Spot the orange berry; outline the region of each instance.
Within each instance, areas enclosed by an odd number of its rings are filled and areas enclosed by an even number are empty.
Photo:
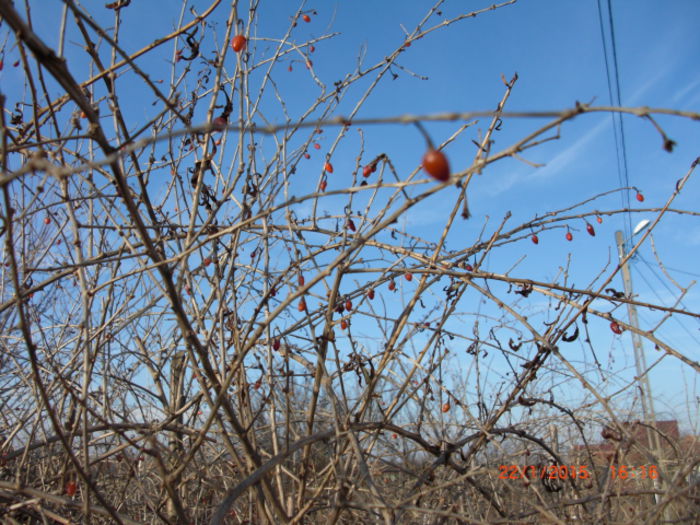
[[[449,164],[446,157],[442,152],[435,150],[430,150],[423,156],[422,165],[426,172],[438,181],[445,182],[449,179],[450,173]]]
[[[442,412],[445,413],[449,411],[451,407],[449,402],[445,402],[442,406]]]
[[[237,35],[235,36],[234,36],[231,42],[231,46],[233,50],[237,53],[241,51],[245,48],[247,40],[245,36],[241,35]]]

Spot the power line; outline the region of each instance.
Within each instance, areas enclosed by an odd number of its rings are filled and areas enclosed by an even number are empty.
[[[601,0],[597,0],[599,23],[603,47],[608,91],[611,104],[621,107],[621,93],[619,75],[619,68],[617,56],[617,50],[612,10],[610,0],[607,0],[608,21],[610,28],[610,36],[615,88],[613,92],[613,82],[611,76],[611,69],[608,57],[609,55],[602,9]],[[621,187],[630,187],[624,128],[624,122],[621,114],[612,112],[611,117],[613,124],[617,162],[618,180]],[[630,238],[632,229],[631,220],[631,212],[628,211],[623,226],[625,230],[625,237]],[[622,205],[624,209],[630,210],[631,204],[629,192],[621,192]]]
[[[668,270],[687,275],[695,277],[700,277],[700,274],[687,271],[668,266],[668,265],[664,264],[664,267]],[[645,263],[650,264],[648,260],[643,257],[638,253],[636,253],[634,257],[638,257],[639,259],[644,261]]]
[[[640,259],[648,268],[651,273],[672,296],[674,292],[670,287],[658,274],[654,267],[646,261],[642,259]],[[671,316],[674,320],[686,334],[700,346],[700,340],[690,331],[686,325],[679,320],[677,316]],[[656,297],[659,303],[663,305],[665,302],[655,289],[642,273],[641,273],[637,267],[637,273]],[[678,302],[684,309],[689,310],[682,300]]]

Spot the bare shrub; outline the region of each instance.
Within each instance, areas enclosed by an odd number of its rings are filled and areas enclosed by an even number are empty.
[[[667,151],[675,146],[657,118],[698,119],[700,114],[680,110],[598,106],[580,102],[555,112],[508,112],[507,104],[519,81],[516,73],[504,77],[493,110],[432,115],[368,116],[363,110],[374,92],[400,76],[421,76],[402,65],[403,53],[440,30],[509,8],[515,0],[450,17],[440,12],[440,2],[375,65],[359,61],[335,80],[315,71],[314,50],[343,37],[328,26],[310,33],[299,30],[320,15],[312,9],[276,3],[291,16],[284,27],[261,23],[261,4],[180,5],[178,25],[169,34],[150,34],[142,47],[128,23],[136,17],[153,17],[153,4],[120,0],[106,5],[65,1],[49,7],[43,2],[1,2],[3,56],[17,56],[25,82],[0,94],[2,174],[1,375],[0,512],[7,523],[344,523],[629,522],[697,517],[698,443],[660,425],[632,423],[639,398],[632,381],[620,379],[599,363],[592,332],[633,333],[696,373],[697,359],[658,334],[670,317],[699,318],[681,302],[690,286],[677,284],[674,307],[646,303],[612,287],[622,266],[610,259],[587,284],[574,283],[565,257],[553,262],[551,280],[519,274],[513,257],[554,232],[563,239],[575,223],[590,233],[596,221],[630,213],[630,209],[609,206],[609,195],[636,194],[636,188],[601,189],[523,219],[502,208],[499,218],[471,217],[467,197],[479,175],[500,162],[526,162],[525,156],[559,137],[560,125],[592,113],[620,113],[647,121]],[[624,256],[624,264],[671,213],[696,219],[698,213],[674,207],[697,166],[693,161],[661,205],[647,207],[652,223]],[[447,183],[433,180],[417,165],[424,152],[474,144],[468,161],[455,154]],[[411,128],[418,141],[397,152],[365,137],[379,127],[388,134]],[[430,235],[406,227],[410,214],[437,209],[444,219]],[[540,126],[496,150],[493,137],[520,118]],[[658,323],[641,329],[626,321],[629,303],[656,314]],[[58,43],[35,22],[42,11],[60,14]],[[622,476],[619,465],[639,466],[635,480]],[[427,170],[439,179],[447,173],[439,164]],[[172,2],[157,2],[171,16]],[[284,81],[292,72],[304,80]]]

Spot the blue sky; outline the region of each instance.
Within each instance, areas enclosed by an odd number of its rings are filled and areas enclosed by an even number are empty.
[[[503,91],[500,74],[520,76],[507,107],[512,110],[547,110],[571,107],[576,100],[607,106],[609,98],[597,2],[540,1],[524,2],[459,23],[412,44],[400,64],[430,80],[419,80],[402,76],[400,80],[385,83],[362,109],[362,116],[385,116],[494,108]],[[609,115],[586,115],[562,126],[562,138],[525,155],[530,161],[547,164],[538,170],[510,159],[490,167],[470,188],[470,204],[474,218],[457,231],[459,235],[476,235],[487,215],[498,222],[507,209],[522,219],[619,187],[613,123]],[[700,111],[700,39],[694,22],[700,14],[700,2],[622,2],[613,5],[622,105],[643,105]],[[646,122],[626,116],[625,125],[629,181],[642,190],[650,207],[662,206],[699,151],[700,126],[687,120],[662,117],[657,119],[678,145],[673,155],[663,151],[658,133]],[[594,239],[587,236],[582,221],[576,227],[574,244],[565,243],[562,232],[544,233],[537,248],[521,243],[518,250],[500,252],[502,260],[489,259],[489,269],[499,272],[525,252],[529,260],[520,274],[536,278],[553,277],[570,252],[573,278],[577,284],[589,283],[603,264],[615,259],[614,230],[624,228],[624,214],[606,218]],[[342,33],[331,50],[339,59],[331,66],[340,69],[355,58],[358,45],[367,45],[367,62],[372,64],[403,37],[400,23],[410,32],[426,10],[426,2],[390,3],[336,2],[337,15],[331,29]],[[697,263],[700,246],[700,229],[694,218],[673,216],[665,218],[653,234],[657,249],[666,267],[684,271],[670,274],[684,285],[700,276]],[[652,371],[652,382],[659,416],[697,421],[697,374],[671,359],[665,359]],[[647,242],[632,265],[635,291],[642,301],[672,304],[668,280],[662,277]],[[614,338],[604,323],[599,323],[596,340],[599,357],[627,378],[634,370],[629,335]],[[401,151],[420,151],[420,139],[412,129],[367,129],[367,137],[381,137],[381,147],[407,162],[407,170],[416,162],[415,155],[401,155]],[[678,317],[658,331],[691,359],[700,357],[698,320]],[[445,222],[443,210],[430,202],[409,214],[407,227],[423,234]],[[494,147],[506,147],[512,139],[537,128],[543,121],[510,121]],[[673,207],[698,211],[697,198],[700,188],[695,177]],[[458,169],[462,157],[465,167],[475,154],[465,141],[448,148],[452,165]],[[623,206],[619,193],[584,209],[617,210]],[[429,125],[438,141],[457,127],[451,124]],[[697,313],[700,296],[692,289],[683,303]],[[656,317],[642,309],[639,316],[643,327],[648,327]],[[455,13],[464,3],[446,3],[444,13]],[[632,214],[631,223],[655,216],[647,212]],[[619,277],[612,284],[622,290]],[[320,45],[318,58],[325,56]]]
[[[494,109],[503,94],[502,76],[520,75],[505,109],[515,111],[557,110],[572,107],[576,101],[610,104],[597,1],[521,0],[515,4],[429,33],[401,54],[397,80],[384,79],[356,116],[362,118]],[[449,236],[451,249],[475,240],[487,220],[491,230],[509,210],[514,214],[513,225],[619,187],[613,120],[606,114],[583,115],[562,126],[560,139],[523,154],[528,160],[546,165],[538,170],[520,161],[507,159],[487,168],[468,188],[472,217]],[[613,3],[619,79],[622,104],[700,111],[700,35],[697,30],[700,3],[694,0],[650,1],[622,0]],[[374,65],[396,49],[413,29],[431,7],[431,2],[342,0],[306,3],[304,9],[317,9],[310,24],[300,22],[291,39],[300,43],[310,38],[332,35],[317,43],[313,58],[315,74],[328,86],[361,63],[363,69]],[[571,222],[574,242],[566,243],[563,229],[541,233],[539,246],[526,242],[500,249],[487,260],[485,270],[503,273],[525,254],[526,258],[513,274],[539,280],[554,279],[560,267],[569,264],[573,281],[581,287],[593,280],[602,266],[616,259],[613,232],[654,213],[605,216],[594,239],[586,235],[584,221]],[[658,121],[678,146],[671,155],[662,149],[661,138],[649,123],[633,117],[624,117],[629,181],[646,195],[645,207],[661,207],[672,193],[675,183],[700,153],[700,124],[684,119],[658,116]],[[696,218],[671,214],[654,231],[656,248],[671,275],[683,285],[699,278],[700,226]],[[667,357],[656,367],[651,376],[659,415],[697,422],[698,379],[692,370]],[[387,125],[365,126],[365,158],[387,153],[400,173],[408,174],[418,166],[425,144],[413,126]],[[175,28],[179,13],[177,3],[151,1],[123,11],[130,41],[121,42],[130,53]],[[292,118],[298,118],[318,95],[318,87],[310,78],[299,56],[276,66],[274,77]],[[654,256],[647,242],[631,265],[635,289],[641,301],[671,305],[673,288],[654,263]],[[258,58],[269,56],[274,46],[266,37],[278,38],[285,32],[297,4],[263,1],[250,46]],[[629,335],[614,336],[601,320],[592,328],[599,359],[628,379],[634,372]],[[657,333],[691,359],[700,359],[700,321],[676,316]],[[446,216],[435,197],[410,210],[401,226],[417,236],[438,234]],[[470,140],[488,124],[484,119],[446,149],[454,171],[466,169],[476,153]],[[495,138],[495,151],[543,125],[546,120],[508,119]],[[343,186],[342,175],[355,164],[357,140],[349,138],[334,152],[335,176],[328,179],[330,188]],[[124,105],[132,124],[153,113],[152,98],[134,88],[133,97]],[[170,79],[172,44],[166,45],[167,51],[141,62],[155,78]],[[44,6],[48,15],[34,19],[38,32],[56,46],[58,8]],[[442,5],[443,17],[432,17],[425,29],[466,10],[484,8],[491,3],[452,1]],[[673,207],[697,212],[700,186],[695,175]],[[84,56],[69,38],[65,48],[71,70],[79,81],[87,77]],[[618,211],[624,203],[619,192],[581,208],[586,211]],[[1,77],[4,92],[21,88],[21,72],[10,68],[7,57]],[[370,77],[352,87],[338,113],[349,112],[369,84]],[[426,126],[437,143],[456,130],[459,123],[431,123]],[[221,45],[229,6],[221,5],[216,14],[218,40]],[[693,288],[683,300],[688,310],[700,311],[700,294]],[[264,107],[270,122],[281,122],[282,115],[274,101],[266,100]],[[312,191],[318,180],[317,173],[299,181],[299,191]],[[546,317],[547,302],[532,295],[529,307]],[[325,152],[339,128],[330,128],[318,139]],[[100,23],[109,27],[113,15],[109,10],[92,10]],[[659,315],[641,310],[641,326],[649,326]],[[440,195],[451,203],[457,192],[451,188]],[[210,2],[198,0],[190,3],[202,12]],[[233,71],[234,57],[229,53],[229,73]],[[499,375],[501,363],[490,362]],[[612,286],[623,288],[618,276]]]

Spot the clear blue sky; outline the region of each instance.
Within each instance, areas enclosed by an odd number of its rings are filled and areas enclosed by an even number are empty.
[[[397,69],[398,80],[385,79],[364,105],[357,117],[390,117],[399,115],[494,109],[504,92],[500,76],[520,75],[506,109],[513,110],[554,110],[572,107],[576,101],[610,104],[597,2],[593,0],[520,0],[514,5],[433,32],[408,48],[397,62],[407,70],[428,79],[422,80]],[[451,248],[459,248],[460,238],[473,242],[487,217],[498,222],[509,209],[514,214],[514,224],[620,186],[612,118],[603,114],[583,116],[562,126],[562,138],[523,155],[530,161],[547,165],[538,169],[510,159],[489,167],[470,187],[469,201],[473,217],[450,238]],[[652,1],[620,0],[613,6],[621,103],[700,111],[700,32],[700,3],[696,0]],[[355,67],[362,52],[362,68],[374,65],[400,45],[405,36],[401,26],[411,33],[433,3],[429,2],[342,0],[306,3],[305,8],[319,11],[310,24],[300,23],[292,38],[297,42],[331,33],[333,37],[317,43],[313,60],[316,73],[328,86]],[[522,254],[528,257],[513,275],[541,280],[552,279],[571,254],[571,274],[577,286],[586,286],[607,261],[615,262],[614,231],[655,214],[646,212],[606,217],[595,238],[586,235],[584,222],[572,223],[574,242],[566,243],[563,229],[542,233],[538,247],[527,243],[500,250],[487,261],[486,270],[504,273]],[[663,151],[658,133],[647,122],[627,116],[625,126],[629,182],[644,191],[646,207],[662,206],[674,190],[674,185],[700,153],[700,123],[660,116],[657,120],[678,144],[673,154]],[[700,226],[696,218],[670,215],[655,230],[656,247],[673,278],[685,286],[700,277]],[[668,357],[654,369],[652,380],[659,415],[697,421],[698,381],[693,371]],[[409,173],[418,165],[424,144],[412,126],[385,125],[365,127],[367,159],[383,151],[390,155],[400,173]],[[123,11],[131,42],[121,42],[131,53],[176,27],[177,2],[151,1]],[[632,264],[635,290],[641,301],[671,305],[674,294],[673,285],[662,275],[647,244]],[[292,118],[300,116],[319,92],[299,60],[290,74],[285,61],[274,76]],[[262,1],[252,48],[258,56],[269,55],[272,47],[261,38],[283,36],[297,3]],[[616,338],[601,320],[592,329],[598,355],[606,368],[619,369],[629,378],[634,371],[629,334]],[[657,333],[691,359],[700,360],[700,322],[677,315]],[[411,211],[404,225],[409,232],[424,236],[441,229],[445,212],[433,199]],[[495,138],[496,151],[543,124],[545,120],[508,120]],[[466,168],[474,157],[473,134],[465,135],[447,149],[454,171]],[[486,7],[490,2],[447,1],[441,8],[444,16],[431,18],[426,28],[467,9]],[[57,7],[46,6],[47,16],[34,18],[38,32],[55,46]],[[699,211],[697,173],[673,207]],[[136,93],[127,106],[133,123],[142,115],[153,112],[152,97],[142,98]],[[341,146],[333,157],[337,175],[354,162],[355,148]],[[151,74],[169,80],[170,43],[167,56],[147,62]],[[624,204],[618,193],[583,209],[617,210]],[[445,140],[457,127],[456,123],[428,125],[436,141]],[[4,91],[11,91],[21,73],[8,67],[8,58],[1,77]],[[71,63],[73,43],[66,42],[70,68],[80,81],[87,77],[82,58]],[[700,311],[700,294],[693,288],[682,302],[692,311]],[[229,7],[223,1],[217,12],[219,41],[223,34]],[[362,92],[359,85],[348,94],[340,110],[348,112]],[[93,9],[102,25],[111,25],[112,13],[107,10]],[[273,122],[283,121],[277,105],[270,104],[267,116]],[[642,310],[639,319],[645,328],[659,316]],[[320,139],[325,149],[336,135],[328,131]],[[546,309],[545,303],[531,295],[532,309]],[[210,2],[198,0],[190,3],[202,12]],[[565,355],[574,360],[577,347],[564,348]],[[315,176],[308,179],[308,192],[318,183]],[[329,185],[342,185],[342,180],[330,178]],[[608,37],[606,3],[602,1]],[[612,286],[623,289],[617,277]],[[650,349],[648,361],[657,355]]]

